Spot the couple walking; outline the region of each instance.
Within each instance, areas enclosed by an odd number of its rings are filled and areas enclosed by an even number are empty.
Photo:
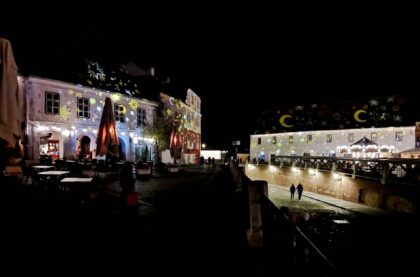
[[[291,198],[292,199],[294,199],[294,194],[297,189],[298,195],[298,199],[300,200],[302,195],[303,189],[303,188],[302,184],[299,183],[296,188],[293,183],[290,188]]]

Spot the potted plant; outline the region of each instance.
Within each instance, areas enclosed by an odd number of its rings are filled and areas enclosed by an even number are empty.
[[[168,172],[170,172],[174,173],[179,172],[179,166],[176,164],[168,164]]]
[[[150,176],[152,173],[152,166],[151,168],[150,164],[139,161],[136,166],[136,172],[138,177],[145,176]]]

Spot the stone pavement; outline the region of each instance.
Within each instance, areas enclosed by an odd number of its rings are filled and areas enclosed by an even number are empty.
[[[375,208],[364,205],[327,196],[307,191],[304,190],[302,196],[302,200],[307,199],[307,200],[311,199],[317,201],[319,201],[332,206],[342,209],[357,213],[369,215],[381,215],[388,214],[388,212]],[[289,199],[290,197],[289,187],[279,185],[269,184],[269,190],[271,193],[278,194],[282,191],[281,195]],[[297,193],[295,193],[295,201],[299,201],[297,198]],[[270,192],[268,197],[271,197]]]

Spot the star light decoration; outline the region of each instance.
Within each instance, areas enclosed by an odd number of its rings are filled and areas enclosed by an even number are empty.
[[[61,119],[65,120],[66,121],[68,120],[71,114],[68,107],[67,106],[63,106],[61,107],[60,108],[60,112],[59,114]]]
[[[110,97],[113,102],[118,102],[121,98],[122,97],[118,94],[115,93],[110,96]]]
[[[94,79],[103,81],[105,80],[105,76],[104,71],[99,65],[97,62],[88,61],[88,71],[89,77],[94,78]]]
[[[396,122],[401,122],[402,121],[402,117],[399,115],[397,115],[393,117],[393,120]]]
[[[137,109],[139,105],[137,101],[133,99],[132,98],[129,102],[129,105],[132,110],[136,110]]]

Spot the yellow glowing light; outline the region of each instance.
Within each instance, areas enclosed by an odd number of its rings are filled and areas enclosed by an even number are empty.
[[[120,100],[121,98],[122,97],[118,94],[115,93],[110,96],[110,97],[113,102],[116,102]]]
[[[132,98],[129,102],[129,106],[132,107],[130,108],[134,110],[138,108],[139,105],[137,101],[133,99]]]
[[[76,97],[82,97],[82,94],[79,92],[77,92],[76,95]]]
[[[121,107],[122,109],[117,111],[118,114],[121,115],[125,115],[126,113],[126,107],[123,105],[119,105],[120,109]]]
[[[288,124],[284,121],[288,118],[292,118],[292,116],[287,114],[286,115],[282,115],[279,120],[279,123],[283,126],[287,128],[290,128],[294,126],[290,124]]]
[[[94,98],[90,98],[89,101],[91,105],[97,104],[96,103],[96,99]]]
[[[74,91],[72,90],[68,90],[68,94],[71,95],[75,94],[74,93]]]
[[[69,118],[71,114],[67,107],[68,106],[62,106],[60,109],[60,118],[67,121]]]
[[[360,114],[364,113],[365,115],[366,113],[366,111],[362,110],[357,110],[354,114],[354,119],[358,122],[362,122],[360,123],[366,122],[366,119],[360,119]]]

